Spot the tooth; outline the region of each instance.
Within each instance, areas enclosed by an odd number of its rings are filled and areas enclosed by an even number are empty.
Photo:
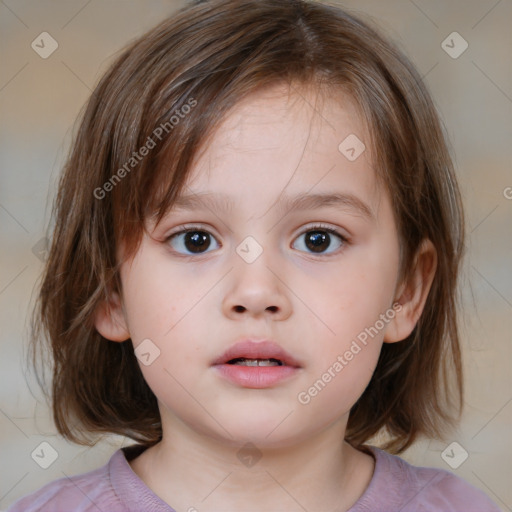
[[[279,363],[276,361],[271,361],[267,359],[265,360],[258,360],[258,366],[279,366]]]
[[[253,367],[258,366],[263,366],[267,367],[272,366],[278,366],[280,365],[277,361],[273,361],[269,359],[240,359],[232,364],[237,365],[249,366]]]

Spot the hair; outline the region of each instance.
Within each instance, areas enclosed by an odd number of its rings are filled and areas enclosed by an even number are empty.
[[[457,282],[464,244],[464,220],[460,194],[440,120],[424,83],[406,56],[369,24],[335,6],[298,0],[212,0],[187,6],[126,47],[102,77],[81,114],[81,120],[61,176],[53,211],[55,222],[50,250],[32,319],[31,351],[33,365],[49,356],[52,377],[51,396],[55,426],[64,437],[79,444],[93,444],[99,433],[116,433],[150,447],[162,438],[158,401],[143,378],[130,340],[117,344],[102,337],[94,328],[94,314],[100,303],[108,303],[113,292],[122,293],[117,252],[121,242],[128,256],[137,252],[149,215],[160,221],[183,190],[194,159],[226,114],[243,98],[274,85],[285,84],[345,93],[354,100],[370,134],[369,144],[376,174],[389,191],[401,246],[400,280],[410,277],[421,242],[429,238],[437,250],[438,264],[423,312],[412,333],[400,343],[384,344],[372,379],[350,412],[345,439],[357,448],[373,436],[384,433],[389,437],[383,449],[400,454],[420,436],[438,438],[459,419],[463,401],[462,363],[457,322]]]

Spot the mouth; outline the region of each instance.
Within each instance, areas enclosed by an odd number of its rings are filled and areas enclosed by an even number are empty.
[[[235,344],[222,354],[212,365],[217,370],[219,375],[237,386],[256,389],[271,388],[287,380],[292,376],[297,374],[302,367],[299,361],[273,341],[266,340],[258,342],[250,340],[244,340]]]
[[[285,364],[280,360],[274,358],[268,359],[254,359],[240,358],[236,358],[227,362],[226,364],[236,365],[243,366],[253,366],[251,367],[258,366],[265,367],[278,366],[282,366]]]
[[[249,339],[245,339],[235,343],[213,362],[213,366],[219,365],[256,366],[268,367],[277,366],[289,366],[297,368],[302,367],[301,363],[294,357],[275,342],[270,340],[254,341]]]

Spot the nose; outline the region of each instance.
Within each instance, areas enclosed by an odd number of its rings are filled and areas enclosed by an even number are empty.
[[[290,290],[287,286],[286,278],[282,277],[279,273],[262,254],[254,263],[247,263],[242,260],[237,262],[234,270],[231,274],[231,280],[223,302],[223,311],[225,315],[233,319],[249,316],[257,318],[263,317],[275,320],[284,320],[290,316],[292,311],[292,305],[290,299]]]

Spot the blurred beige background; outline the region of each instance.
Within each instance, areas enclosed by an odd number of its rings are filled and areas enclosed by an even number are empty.
[[[58,174],[69,146],[73,121],[114,54],[133,38],[146,31],[186,2],[175,0],[88,0],[46,1],[2,0],[0,6],[1,73],[0,78],[0,236],[1,244],[0,279],[0,373],[0,509],[4,509],[16,499],[54,479],[90,470],[104,464],[124,440],[119,438],[106,439],[93,448],[71,445],[57,436],[32,375],[24,371],[27,334],[27,315],[34,287],[42,269],[43,243]],[[512,96],[511,39],[512,2],[508,0],[389,0],[344,0],[337,3],[373,20],[406,51],[424,77],[444,120],[451,142],[464,197],[468,221],[468,256],[463,274],[464,314],[462,326],[467,384],[466,409],[459,430],[448,441],[422,441],[403,455],[405,459],[417,465],[436,466],[452,471],[486,492],[504,510],[512,510],[511,418],[512,414],[511,340],[512,320],[512,170]],[[49,442],[59,456],[47,470],[40,467],[30,456],[41,442]],[[43,32],[48,32],[59,47],[45,60],[30,45]],[[457,457],[465,450],[469,457],[457,468],[450,468],[440,455],[455,440]],[[467,42],[469,48],[457,56]]]

